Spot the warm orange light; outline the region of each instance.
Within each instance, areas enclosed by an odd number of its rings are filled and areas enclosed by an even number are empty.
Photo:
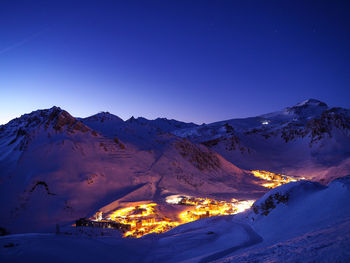
[[[297,179],[290,176],[288,176],[281,174],[277,174],[262,170],[254,170],[250,172],[254,175],[254,176],[265,180],[269,182],[265,183],[260,184],[264,187],[269,188],[273,188],[277,187],[286,183],[293,182],[300,180],[304,179],[303,178]]]
[[[185,211],[180,213],[179,217],[182,223],[186,223],[189,222],[194,221],[201,218],[214,216],[225,215],[231,215],[236,214],[242,212],[251,207],[255,200],[251,200],[239,201],[233,198],[231,202],[219,201],[212,199],[205,199],[197,198],[193,199],[188,202],[191,204],[195,203],[195,208],[190,210]],[[189,203],[185,200],[182,200],[181,204],[185,204]]]
[[[201,218],[213,216],[235,214],[243,211],[249,208],[254,201],[253,200],[245,201],[239,201],[234,198],[231,202],[219,201],[213,199],[203,198],[197,198],[186,196],[178,199],[178,204],[186,205],[191,207],[191,209],[180,213],[179,218],[174,220],[167,218],[161,216],[156,208],[157,204],[153,203],[119,209],[111,213],[108,217],[109,220],[126,225],[130,225],[130,230],[124,233],[124,237],[135,237],[137,238],[150,233],[160,233],[165,232],[181,224],[193,221]]]

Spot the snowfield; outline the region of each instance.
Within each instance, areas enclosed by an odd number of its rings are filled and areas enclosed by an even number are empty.
[[[350,217],[343,222],[328,226],[320,230],[309,232],[300,236],[276,243],[270,246],[266,246],[261,248],[251,248],[242,253],[214,261],[218,263],[239,262],[303,262],[349,262],[350,258]]]

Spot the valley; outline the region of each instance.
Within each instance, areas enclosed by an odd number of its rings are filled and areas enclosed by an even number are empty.
[[[152,202],[141,201],[143,204],[121,208],[108,213],[105,215],[99,210],[94,216],[87,219],[96,222],[108,223],[102,227],[111,227],[109,222],[115,222],[122,225],[117,227],[123,232],[123,237],[131,237],[138,238],[151,233],[161,233],[166,232],[177,226],[204,218],[216,216],[233,215],[243,212],[251,207],[256,200],[242,200],[232,199],[230,202],[226,201],[207,198],[202,198],[183,195],[171,195],[166,197],[166,204],[162,204],[161,212],[159,208],[159,204]],[[276,174],[265,171],[250,171],[256,176],[268,182],[261,183],[262,186],[271,189],[286,183],[299,181],[302,179],[297,179],[284,175]],[[180,212],[175,216],[168,215],[167,210],[168,206],[181,206]]]

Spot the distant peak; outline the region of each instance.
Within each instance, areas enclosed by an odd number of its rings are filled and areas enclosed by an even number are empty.
[[[299,115],[299,117],[305,118],[319,116],[323,112],[328,109],[328,105],[320,100],[314,99],[310,99],[306,100],[299,103],[294,106],[285,108],[286,113],[291,114],[295,114]]]
[[[50,110],[63,110],[61,108],[57,106],[54,106],[49,109]]]
[[[133,116],[126,121],[127,122],[133,123],[131,122],[142,123],[148,122],[151,121],[143,117],[138,117],[136,118]]]
[[[107,111],[102,111],[94,115],[91,116],[116,116]]]
[[[316,99],[310,98],[310,99],[303,101],[295,105],[295,107],[312,106],[318,106],[327,107],[329,106],[325,103],[321,101]]]
[[[110,113],[107,111],[102,111],[98,113],[89,117],[83,119],[83,120],[88,121],[95,121],[104,122],[105,120],[118,121],[123,122],[123,120],[119,117],[115,115]]]
[[[168,121],[170,120],[164,117],[159,117],[154,120],[164,121]]]
[[[133,116],[126,121],[128,122],[133,122],[137,119]]]

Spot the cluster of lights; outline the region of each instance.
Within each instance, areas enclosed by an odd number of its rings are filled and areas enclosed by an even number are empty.
[[[231,202],[219,201],[212,199],[204,198],[206,199],[200,198],[183,198],[178,204],[193,206],[193,209],[188,210],[180,213],[179,217],[182,223],[185,223],[197,220],[201,218],[214,216],[225,215],[231,215],[236,214],[242,212],[251,207],[255,200],[250,200],[240,201],[233,198]]]
[[[274,188],[279,186],[290,182],[293,182],[304,179],[302,178],[298,179],[288,176],[280,174],[277,174],[270,172],[262,170],[253,170],[255,171],[251,171],[254,176],[265,180],[269,182],[265,183],[264,183],[261,185],[267,188]]]
[[[182,212],[178,215],[178,219],[173,220],[165,217],[162,217],[157,209],[157,203],[152,203],[119,209],[108,215],[107,220],[122,224],[128,226],[128,230],[124,232],[124,237],[134,237],[138,238],[144,235],[152,233],[163,233],[181,224],[187,223],[201,218],[222,215],[230,215],[238,213],[250,208],[254,201],[253,200],[245,201],[239,201],[234,198],[231,202],[219,201],[213,199],[195,198],[187,196],[171,196],[166,199],[167,203],[171,204],[189,206],[189,210]]]
[[[150,233],[160,233],[165,232],[180,224],[177,222],[172,220],[165,217],[161,217],[156,209],[157,203],[151,203],[142,205],[124,208],[117,210],[113,212],[109,215],[108,219],[118,223],[130,226],[130,230],[124,233],[124,237],[135,237],[137,238]]]

